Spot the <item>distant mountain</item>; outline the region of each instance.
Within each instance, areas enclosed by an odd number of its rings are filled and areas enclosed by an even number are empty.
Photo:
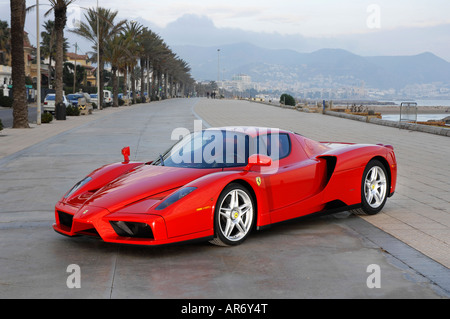
[[[383,89],[395,88],[400,89],[407,85],[432,83],[439,82],[450,83],[450,63],[429,52],[411,56],[361,56],[342,49],[323,49],[308,53],[301,53],[293,50],[271,49],[264,48],[248,43],[238,43],[228,45],[204,47],[186,45],[172,46],[179,56],[190,63],[193,77],[198,80],[217,80],[220,59],[220,79],[229,79],[236,74],[243,73],[251,76],[254,82],[282,82],[291,81],[316,84],[321,81],[326,85],[359,86],[363,83],[368,87]]]
[[[317,37],[305,36],[300,29],[298,33],[282,34],[275,32],[258,32],[228,27],[217,27],[211,18],[205,15],[185,14],[164,27],[159,27],[144,18],[137,18],[143,25],[147,25],[155,32],[161,35],[170,46],[179,45],[214,46],[244,42],[271,49],[283,49],[287,48],[302,52],[311,52],[324,48],[340,48],[363,56],[398,55],[412,55],[427,51],[432,52],[450,62],[450,56],[449,44],[450,40],[450,23],[439,24],[432,26],[405,27],[393,29],[385,27],[367,32],[361,33]]]

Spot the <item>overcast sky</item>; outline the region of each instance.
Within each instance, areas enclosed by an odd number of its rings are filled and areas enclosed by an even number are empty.
[[[120,18],[134,19],[141,21],[147,21],[155,26],[162,28],[186,14],[194,14],[208,18],[213,22],[216,28],[230,28],[256,32],[275,33],[283,35],[299,35],[316,38],[371,34],[408,28],[423,28],[444,25],[450,25],[450,0],[280,0],[276,1],[270,0],[191,0],[187,1],[177,0],[99,0],[99,5],[119,11]],[[75,17],[84,11],[81,8],[91,7],[96,4],[96,0],[76,0],[69,14],[69,18]],[[30,40],[35,42],[35,11],[27,16],[26,30],[30,35]],[[10,24],[9,0],[0,0],[0,19],[7,20]],[[41,16],[48,8],[48,0],[40,0],[41,6]],[[442,52],[449,51],[449,43],[441,43],[444,48]],[[420,47],[422,39],[417,39],[414,45]],[[37,2],[28,0],[26,6],[31,6]],[[54,16],[50,14],[49,18],[42,18],[43,21]]]
[[[366,21],[375,17],[379,13],[380,28],[388,29],[413,26],[430,26],[439,24],[450,23],[450,1],[446,0],[280,0],[276,1],[270,0],[191,0],[187,1],[175,0],[143,1],[139,0],[99,0],[100,6],[104,5],[118,10],[123,17],[132,18],[142,17],[162,27],[186,14],[192,14],[205,15],[212,19],[217,27],[232,27],[252,31],[277,32],[283,34],[293,34],[300,33],[305,36],[325,36],[339,34],[362,33],[371,31]],[[91,6],[95,1],[79,0],[75,2],[81,6]]]
[[[300,33],[305,36],[326,36],[339,34],[362,33],[371,31],[371,27],[367,25],[367,20],[374,18],[378,10],[380,23],[379,28],[391,29],[400,27],[421,26],[430,26],[441,24],[450,23],[450,1],[446,0],[282,0],[275,1],[271,0],[191,0],[187,1],[175,0],[99,0],[99,5],[104,6],[118,10],[121,16],[129,19],[141,17],[163,27],[186,14],[193,14],[204,15],[212,19],[217,27],[232,27],[250,31],[277,32],[283,34],[293,34]],[[92,7],[97,1],[78,0],[74,4],[83,7]],[[0,0],[3,8],[8,9],[10,1]],[[35,4],[35,1],[27,1],[27,5]],[[42,5],[49,2],[45,0],[41,0]]]

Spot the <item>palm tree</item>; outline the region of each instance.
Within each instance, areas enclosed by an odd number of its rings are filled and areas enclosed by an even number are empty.
[[[111,64],[111,68],[113,87],[113,107],[118,107],[118,95],[119,91],[118,86],[118,72],[124,68],[126,64],[126,57],[129,53],[127,49],[129,45],[127,42],[132,40],[126,38],[123,34],[119,34],[114,36],[106,41],[106,48],[104,54],[104,61]]]
[[[128,38],[127,44],[128,44],[127,48],[128,54],[127,63],[127,67],[130,71],[131,82],[132,88],[131,87],[133,98],[134,103],[136,103],[136,93],[135,68],[137,64],[137,60],[141,54],[142,50],[140,43],[144,29],[142,25],[134,21],[131,22],[127,21],[125,25],[124,31],[124,35],[127,40]]]
[[[160,84],[159,82],[157,87],[156,84],[156,79],[160,79],[161,69],[164,59],[168,57],[169,53],[168,47],[160,36],[150,30],[145,29],[142,35],[140,44],[143,49],[141,52],[141,77],[143,77],[143,73],[144,65],[147,69],[147,83],[150,82],[149,76],[151,67],[152,71],[152,77],[151,84],[152,82],[153,89],[149,88],[148,91],[149,96],[153,96],[155,90]],[[141,91],[144,91],[144,84],[142,81],[141,86]]]
[[[89,9],[85,16],[87,22],[81,22],[79,28],[70,31],[88,40],[93,43],[93,49],[97,52],[97,43],[99,50],[99,63],[98,67],[101,75],[103,74],[104,66],[104,58],[106,43],[108,41],[115,35],[121,31],[126,20],[122,20],[115,24],[114,20],[119,12],[100,7],[99,6],[97,14],[97,9]],[[103,76],[96,80],[98,80],[100,84],[100,92],[98,92],[99,109],[102,108],[103,94]],[[98,25],[98,38],[97,35],[97,23]]]
[[[165,53],[167,48],[162,38],[158,35],[152,32],[148,36],[148,37],[143,43],[146,57],[149,63],[148,68],[152,67],[152,77],[151,81],[152,85],[148,93],[150,97],[155,97],[154,94],[158,87],[156,84],[156,80],[159,76],[158,75],[158,64],[161,58]]]
[[[189,73],[191,70],[188,63],[180,58],[175,59],[175,65],[172,70],[171,77],[172,75],[172,79],[174,94],[178,95],[180,91],[182,96],[185,96],[185,91],[187,86],[192,84],[194,81]]]
[[[142,31],[140,44],[142,48],[140,57],[141,75],[140,74],[141,80],[141,93],[145,92],[146,91],[145,86],[144,74],[145,68],[147,71],[147,84],[149,80],[148,76],[150,68],[149,63],[149,53],[148,49],[150,48],[152,39],[153,39],[153,32],[147,28],[143,28],[145,29]],[[142,93],[141,97],[142,102],[145,102],[145,98],[143,94]]]
[[[49,0],[51,9],[46,12],[44,16],[48,16],[53,10],[54,14],[54,28],[56,45],[55,64],[55,106],[59,103],[63,102],[63,74],[64,52],[64,29],[66,25],[67,21],[67,12],[68,6],[77,0]]]
[[[165,42],[161,42],[157,49],[157,53],[152,59],[153,73],[154,77],[155,89],[157,89],[157,94],[160,99],[161,97],[161,92],[166,92],[166,87],[163,82],[163,74],[165,73],[167,66],[172,54],[172,52]],[[159,91],[159,89],[160,88],[163,90]]]
[[[10,0],[11,20],[11,40],[12,70],[13,92],[13,128],[29,128],[28,119],[28,107],[26,98],[25,75],[24,46],[24,27],[26,11],[26,4],[25,0]]]
[[[56,35],[55,31],[54,26],[55,25],[53,20],[47,20],[43,25],[44,29],[41,33],[41,39],[42,37],[41,46],[41,56],[49,59],[49,84],[53,75],[52,66],[52,62],[55,58],[57,49],[56,44]],[[68,50],[69,44],[67,38],[64,38],[63,48],[64,54],[64,57]]]
[[[8,26],[8,22],[0,20],[0,65],[7,65],[9,62],[9,57],[11,52],[10,37],[10,31]]]

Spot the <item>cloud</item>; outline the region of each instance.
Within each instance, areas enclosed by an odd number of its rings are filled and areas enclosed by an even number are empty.
[[[383,28],[366,33],[315,37],[305,37],[300,32],[292,34],[283,34],[276,32],[259,32],[227,27],[218,27],[208,16],[186,15],[162,28],[155,30],[164,38],[169,45],[189,45],[210,46],[246,42],[267,48],[282,49],[291,49],[301,52],[309,52],[324,48],[341,48],[357,54],[368,56],[373,55],[413,55],[428,51],[450,61],[450,24],[428,27],[397,28],[391,29]]]

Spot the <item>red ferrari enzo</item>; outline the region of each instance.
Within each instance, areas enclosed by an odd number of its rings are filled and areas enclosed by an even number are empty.
[[[159,245],[192,240],[204,239],[218,245],[236,245],[242,243],[253,229],[259,229],[287,220],[315,213],[331,213],[346,210],[367,214],[377,214],[383,207],[388,197],[394,195],[397,173],[397,166],[393,147],[389,145],[368,145],[344,143],[317,142],[295,133],[283,130],[252,127],[225,127],[194,132],[181,139],[171,148],[152,162],[132,162],[128,159],[130,148],[123,148],[124,161],[104,166],[94,171],[70,189],[56,205],[54,230],[66,236],[90,235],[99,237],[106,242],[146,245]]]

